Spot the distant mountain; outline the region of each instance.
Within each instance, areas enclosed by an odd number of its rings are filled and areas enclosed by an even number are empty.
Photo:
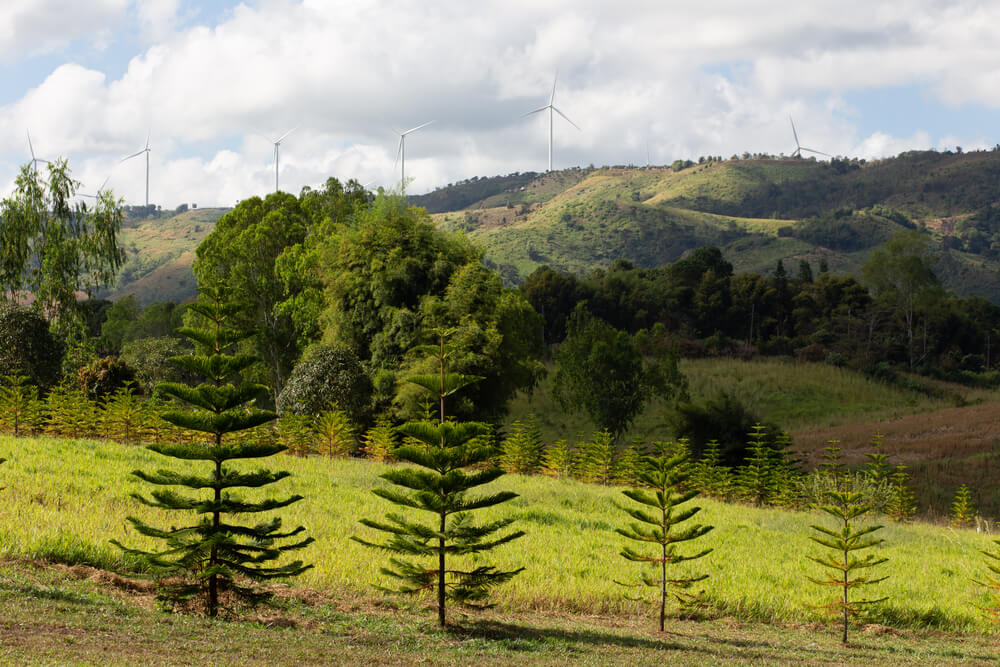
[[[509,283],[519,282],[540,265],[581,274],[623,258],[639,266],[653,266],[678,259],[689,249],[705,245],[719,245],[738,271],[770,272],[780,258],[791,271],[802,258],[814,264],[823,258],[833,271],[856,272],[872,250],[901,228],[923,228],[933,235],[940,257],[936,270],[945,285],[963,295],[979,295],[1000,302],[1000,150],[963,153],[920,151],[872,162],[836,159],[828,162],[793,158],[711,160],[680,169],[664,167],[572,170],[539,175],[525,182],[529,174],[468,181],[424,195],[423,201],[464,203],[463,207],[433,215],[441,228],[464,231],[485,248],[487,261],[499,269]]]

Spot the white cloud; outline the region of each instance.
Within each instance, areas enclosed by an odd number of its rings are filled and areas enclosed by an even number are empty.
[[[86,39],[99,42],[106,38],[110,25],[122,17],[128,5],[128,0],[89,0],[85,2],[68,2],[64,0],[5,0],[0,6],[0,55],[6,58],[38,55],[61,49],[76,39]]]
[[[121,156],[139,150],[151,131],[151,198],[169,207],[183,201],[222,205],[273,189],[272,149],[266,138],[300,126],[281,147],[282,187],[294,191],[334,176],[391,185],[397,140],[392,130],[437,120],[407,141],[407,170],[414,192],[472,176],[545,169],[548,118],[521,115],[548,102],[554,71],[559,70],[556,104],[583,132],[556,118],[554,165],[644,163],[647,142],[652,161],[749,152],[792,153],[794,146],[787,116],[794,116],[803,144],[831,153],[875,156],[941,144],[927,128],[896,138],[891,131],[858,132],[859,111],[844,103],[844,94],[889,86],[915,86],[948,103],[1000,105],[1000,82],[993,63],[1000,10],[972,2],[941,4],[933,0],[910,3],[906,12],[866,0],[819,0],[807,3],[723,0],[707,3],[494,1],[481,3],[268,1],[233,7],[217,25],[186,26],[190,8],[177,0],[140,0],[134,7],[135,28],[156,42],[112,75],[79,65],[62,65],[16,102],[0,109],[0,167],[5,181],[26,152],[23,128],[30,127],[41,152],[67,154],[82,180],[100,182],[112,172],[112,185],[132,202],[143,199],[144,171],[135,162],[115,167]],[[55,9],[52,1],[44,12],[25,2],[5,10],[10,21],[30,26]],[[962,136],[962,128],[954,128],[953,143],[992,145],[995,140]],[[121,14],[123,2],[104,1],[105,16]],[[64,43],[82,33],[55,30]],[[12,49],[17,39],[0,39],[0,51]]]

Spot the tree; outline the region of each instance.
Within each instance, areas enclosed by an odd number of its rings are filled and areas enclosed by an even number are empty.
[[[300,338],[291,317],[281,311],[279,307],[289,296],[284,282],[276,269],[277,260],[285,250],[305,240],[311,222],[295,196],[278,191],[263,199],[252,197],[244,200],[218,220],[212,232],[198,246],[193,269],[200,286],[217,287],[225,286],[241,306],[230,324],[253,334],[275,396],[279,395],[300,353]]]
[[[277,408],[280,414],[301,415],[317,415],[333,407],[344,411],[352,423],[365,424],[370,417],[372,385],[360,361],[352,350],[344,346],[318,344],[309,348],[303,358],[295,367],[277,400]]]
[[[689,476],[685,469],[688,454],[684,451],[674,454],[671,444],[657,443],[657,455],[644,457],[638,473],[639,487],[622,491],[626,497],[644,507],[621,507],[634,521],[626,527],[615,529],[619,534],[631,540],[657,547],[653,554],[625,546],[620,553],[627,560],[654,567],[657,572],[653,575],[643,572],[640,585],[659,588],[659,630],[664,631],[667,594],[669,588],[677,591],[675,595],[682,604],[691,600],[692,596],[682,593],[693,584],[706,579],[708,575],[688,577],[668,578],[667,567],[682,562],[698,559],[712,552],[711,548],[688,554],[677,553],[677,545],[696,539],[713,530],[712,526],[696,524],[678,527],[699,512],[701,507],[677,507],[697,496],[698,490],[680,491]]]
[[[599,428],[608,429],[616,439],[622,435],[641,411],[654,390],[667,398],[686,387],[686,383],[676,368],[676,357],[671,357],[665,362],[670,370],[664,373],[645,366],[631,336],[614,328],[581,308],[571,316],[568,326],[568,335],[556,354],[556,372],[554,380],[554,392],[563,408],[584,411]],[[664,376],[672,376],[672,381],[663,381]]]
[[[447,359],[452,351],[447,342],[449,331],[437,331],[438,345],[421,347],[424,352],[433,352],[438,364],[438,373],[411,377],[411,381],[426,389],[439,400],[439,422],[409,422],[399,427],[400,434],[419,444],[399,446],[393,453],[394,458],[414,465],[389,470],[379,477],[400,488],[375,488],[372,493],[399,506],[429,513],[432,518],[430,523],[412,521],[397,513],[388,513],[383,521],[361,519],[363,525],[389,535],[384,543],[376,543],[356,536],[352,538],[359,543],[408,558],[431,557],[435,562],[428,567],[403,558],[391,557],[391,568],[381,568],[384,574],[401,582],[396,592],[409,594],[436,589],[438,622],[441,627],[446,626],[446,601],[450,599],[469,606],[482,602],[492,588],[509,580],[524,569],[501,571],[491,565],[474,564],[466,571],[447,564],[454,557],[471,555],[473,563],[479,562],[477,555],[523,536],[523,530],[497,536],[498,532],[510,525],[514,519],[501,519],[478,525],[473,524],[470,512],[499,504],[517,497],[516,493],[504,491],[478,496],[468,495],[471,490],[495,480],[504,474],[500,468],[489,465],[498,453],[495,447],[483,444],[481,439],[489,433],[487,425],[475,422],[453,422],[446,419],[446,399],[479,378],[446,371]]]
[[[52,333],[48,322],[36,308],[27,308],[9,303],[0,303],[0,376],[10,376],[23,375],[43,393],[60,381],[65,344]]]
[[[859,573],[884,563],[888,560],[869,554],[863,557],[855,556],[854,552],[880,545],[884,540],[870,537],[871,533],[881,529],[880,524],[858,528],[853,521],[871,511],[871,506],[865,503],[861,493],[846,490],[826,491],[827,503],[819,508],[836,519],[837,526],[832,529],[816,525],[811,526],[820,536],[810,536],[811,540],[829,549],[833,552],[809,559],[832,571],[825,579],[808,578],[814,583],[839,589],[838,598],[824,607],[831,613],[841,615],[843,624],[842,643],[847,644],[849,618],[857,614],[863,607],[884,601],[887,597],[865,600],[852,600],[849,596],[851,590],[860,586],[877,584],[888,577],[873,577]]]
[[[82,324],[76,308],[79,291],[89,293],[96,287],[110,284],[125,260],[125,253],[117,242],[123,216],[121,202],[109,191],[102,191],[92,207],[73,201],[80,183],[71,178],[67,162],[61,159],[48,164],[47,180],[30,165],[23,166],[15,181],[15,191],[0,203],[0,293],[10,301],[25,291],[32,293],[42,311],[51,314],[57,326],[67,331],[77,328]]]
[[[218,614],[220,589],[253,601],[264,597],[250,587],[237,583],[238,577],[258,581],[296,576],[310,567],[297,560],[280,565],[269,564],[288,552],[301,549],[314,540],[310,537],[288,544],[279,543],[304,531],[301,526],[284,533],[278,516],[251,526],[234,522],[233,516],[275,511],[302,499],[299,495],[278,498],[270,497],[253,503],[230,492],[237,488],[261,488],[290,476],[288,472],[263,469],[244,473],[230,466],[233,460],[268,457],[286,449],[278,443],[240,442],[227,436],[274,420],[275,413],[254,408],[253,401],[267,393],[266,386],[246,383],[233,384],[230,379],[259,360],[252,355],[228,353],[247,333],[228,326],[243,306],[238,302],[226,302],[219,291],[206,288],[201,291],[205,300],[190,307],[208,323],[203,328],[182,328],[178,332],[199,345],[199,353],[173,358],[173,362],[206,380],[195,387],[169,382],[158,385],[158,392],[191,407],[187,411],[175,408],[162,413],[162,418],[173,425],[209,435],[208,443],[198,442],[151,444],[148,448],[164,456],[191,461],[204,461],[210,464],[208,475],[160,469],[154,472],[134,471],[136,477],[155,486],[179,486],[194,491],[210,491],[208,499],[201,495],[186,496],[171,490],[153,490],[149,497],[133,494],[141,503],[170,512],[193,511],[204,518],[192,525],[159,529],[133,517],[127,518],[139,533],[167,542],[164,550],[156,551],[130,549],[113,540],[115,545],[146,560],[154,570],[166,575],[183,575],[180,583],[165,585],[165,598],[182,599],[205,591],[207,615],[214,617]]]
[[[901,230],[881,247],[874,250],[862,269],[862,276],[872,289],[876,297],[890,304],[902,315],[907,339],[908,361],[912,369],[916,364],[916,352],[914,346],[916,313],[922,297],[934,288],[939,287],[939,282],[932,268],[937,259],[930,251],[928,238],[916,230]]]

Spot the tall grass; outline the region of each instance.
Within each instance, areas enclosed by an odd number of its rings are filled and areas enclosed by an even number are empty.
[[[130,529],[124,518],[131,513],[159,526],[182,520],[139,504],[128,494],[148,491],[129,471],[178,465],[146,450],[99,441],[0,438],[0,454],[10,459],[0,469],[0,553],[87,563],[126,571],[136,567],[106,542],[113,537],[134,546],[155,546]],[[495,601],[506,609],[596,613],[635,613],[640,603],[626,601],[615,579],[621,579],[628,564],[618,555],[623,540],[613,530],[624,523],[620,489],[588,485],[573,481],[508,475],[489,488],[515,490],[521,497],[484,514],[483,518],[513,516],[528,535],[488,556],[499,568],[526,566],[525,572],[496,591]],[[708,499],[697,499],[703,510],[698,519],[717,528],[701,540],[715,552],[698,563],[698,571],[711,574],[703,587],[712,606],[723,613],[746,619],[792,621],[817,618],[811,608],[824,602],[823,592],[807,584],[806,573],[815,573],[805,555],[814,547],[808,539],[809,524],[824,521],[819,515],[722,504]],[[391,508],[370,492],[385,465],[368,461],[279,456],[267,461],[268,467],[289,470],[293,476],[263,493],[301,493],[306,499],[278,512],[289,526],[302,524],[317,541],[300,555],[317,566],[292,583],[354,595],[373,595],[372,584],[387,584],[378,570],[388,559],[346,538],[368,530],[356,523],[360,517],[379,517]],[[923,525],[891,526],[882,531],[891,578],[879,586],[879,595],[890,595],[889,603],[873,611],[869,620],[893,626],[982,631],[990,627],[977,614],[973,603],[986,601],[971,580],[984,570],[979,550],[989,546],[989,537],[970,531]]]

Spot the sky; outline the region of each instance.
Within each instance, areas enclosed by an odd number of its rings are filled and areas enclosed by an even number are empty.
[[[182,203],[222,207],[275,190],[274,140],[290,131],[279,146],[280,189],[295,193],[334,177],[374,187],[400,188],[399,131],[434,121],[405,139],[406,192],[421,193],[462,179],[547,169],[549,112],[524,115],[548,104],[555,80],[555,106],[578,127],[555,115],[553,167],[668,164],[677,159],[748,153],[790,154],[797,148],[789,119],[793,118],[801,145],[833,155],[877,159],[913,149],[993,148],[1000,138],[1000,3],[930,0],[883,3],[866,0],[704,0],[698,3],[657,0],[478,0],[474,2],[422,0],[265,0],[236,3],[219,0],[6,0],[0,7],[0,196],[10,196],[19,168],[31,160],[30,144],[39,159],[65,158],[84,195],[109,187],[128,204],[145,203],[146,154],[121,162],[149,145],[149,202],[171,209]]]

